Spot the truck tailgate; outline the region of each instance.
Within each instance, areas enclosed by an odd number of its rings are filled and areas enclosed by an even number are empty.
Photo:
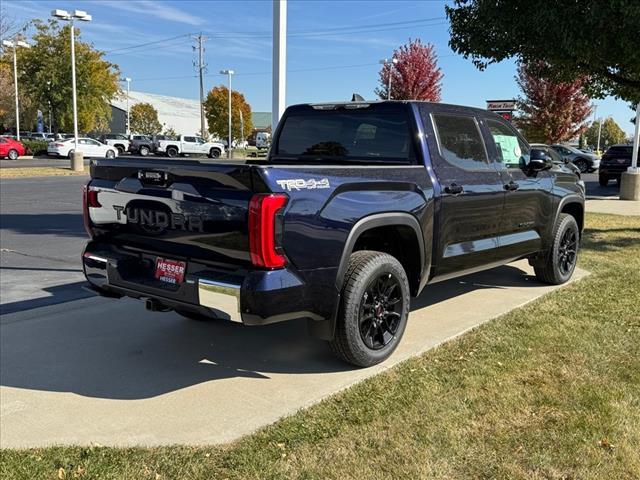
[[[239,162],[218,162],[191,160],[162,160],[153,158],[136,160],[97,160],[92,163],[87,209],[89,225],[97,238],[107,238],[111,243],[184,260],[197,260],[213,266],[235,268],[251,265],[247,220],[249,201],[254,193],[268,191],[256,167]]]

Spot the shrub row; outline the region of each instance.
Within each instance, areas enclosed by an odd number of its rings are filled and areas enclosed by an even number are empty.
[[[28,140],[26,139],[21,141],[25,146],[27,150],[26,154],[36,155],[41,154],[46,154],[47,150],[48,142],[40,140]]]

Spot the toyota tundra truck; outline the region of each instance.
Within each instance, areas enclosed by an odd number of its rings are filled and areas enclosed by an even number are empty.
[[[553,285],[568,282],[575,268],[584,221],[584,182],[567,166],[554,164],[544,151],[531,148],[517,130],[500,116],[481,109],[418,101],[347,102],[290,106],[279,121],[267,159],[243,161],[135,159],[95,159],[91,165],[91,178],[84,190],[84,223],[90,239],[83,253],[84,272],[91,288],[105,297],[142,299],[150,311],[170,311],[192,319],[224,319],[252,326],[305,318],[311,334],[326,341],[340,358],[356,366],[369,366],[385,360],[399,344],[408,321],[411,300],[430,284],[527,258],[539,280]]]

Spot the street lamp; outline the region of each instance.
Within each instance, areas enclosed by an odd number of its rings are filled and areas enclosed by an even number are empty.
[[[127,125],[126,132],[129,136],[131,132],[130,127],[130,106],[129,102],[130,90],[130,84],[132,80],[130,77],[126,77],[121,81],[125,81],[127,84]]]
[[[220,74],[224,75],[228,75],[228,143],[227,158],[231,159],[231,152],[232,134],[231,130],[232,126],[232,103],[231,77],[235,72],[232,70],[226,69],[228,70],[221,70]]]
[[[8,40],[3,40],[2,43],[3,47],[13,49],[13,59],[14,75],[15,97],[16,121],[16,137],[19,142],[20,140],[19,110],[18,76],[17,75],[17,58],[16,51],[18,47],[30,48],[30,46],[26,42],[19,40],[15,39],[10,41]]]
[[[395,58],[389,59],[385,58],[379,61],[380,64],[385,65],[390,65],[389,69],[388,78],[388,85],[387,100],[390,100],[391,92],[391,85],[393,70],[394,65],[398,64],[398,59],[394,57]]]
[[[56,9],[52,11],[52,16],[70,22],[71,52],[72,82],[72,98],[73,108],[74,130],[74,151],[78,152],[78,128],[77,109],[76,86],[75,57],[75,41],[74,20],[90,22],[92,20],[92,16],[81,10],[76,10],[72,12],[68,12],[65,10]]]

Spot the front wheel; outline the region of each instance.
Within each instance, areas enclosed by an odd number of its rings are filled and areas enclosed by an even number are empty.
[[[406,326],[409,310],[409,285],[405,271],[397,259],[387,254],[375,251],[358,251],[351,255],[342,291],[341,302],[334,337],[329,346],[337,356],[347,362],[360,367],[367,367],[380,363],[389,357],[397,347],[403,335]]]
[[[115,152],[112,150],[108,150],[105,155],[107,157],[105,158],[111,159],[115,158]]]
[[[145,146],[141,146],[139,149],[139,154],[142,156],[147,156],[149,153],[150,152],[149,147]]]
[[[8,158],[11,160],[17,160],[19,156],[17,150],[13,149],[10,149],[8,153]]]
[[[580,173],[585,173],[589,170],[589,166],[587,161],[583,158],[579,158],[574,161],[574,165],[579,169]]]
[[[119,157],[123,155],[125,151],[124,147],[120,145],[116,145],[115,148],[117,149]]]
[[[215,148],[211,148],[209,155],[210,158],[219,158],[221,154],[221,152],[219,149]]]
[[[568,214],[560,214],[554,230],[552,244],[545,256],[545,263],[541,266],[534,267],[535,274],[538,279],[546,283],[557,285],[565,283],[571,278],[576,266],[578,255],[580,234],[578,225],[574,217]]]
[[[178,155],[178,151],[177,148],[173,147],[169,147],[166,151],[168,156],[172,158],[177,156]]]

